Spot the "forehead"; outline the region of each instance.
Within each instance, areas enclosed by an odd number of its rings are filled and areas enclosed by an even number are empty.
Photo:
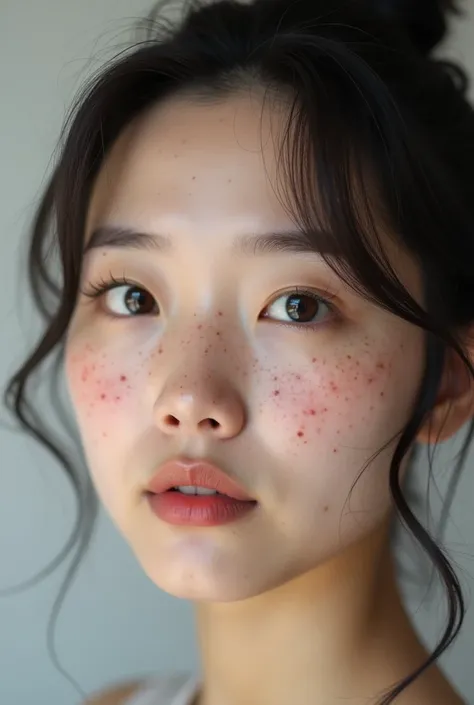
[[[291,222],[275,192],[277,185],[276,155],[280,145],[281,128],[284,124],[283,110],[272,102],[272,109],[263,108],[258,96],[236,95],[220,103],[205,105],[183,98],[166,101],[131,123],[119,137],[103,164],[94,187],[89,210],[89,222],[111,218],[120,220],[148,216],[184,217],[196,224],[202,219],[218,221],[221,215],[228,221],[234,218],[241,224],[246,218],[253,228],[263,216],[266,227]]]

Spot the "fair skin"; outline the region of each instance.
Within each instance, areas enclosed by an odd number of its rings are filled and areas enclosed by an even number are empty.
[[[258,100],[238,95],[208,107],[183,98],[157,107],[128,127],[107,157],[94,188],[87,219],[85,243],[98,226],[117,225],[170,238],[170,246],[161,250],[102,247],[92,249],[84,256],[81,290],[112,276],[128,278],[147,294],[137,315],[127,307],[127,285],[94,299],[81,294],[67,336],[65,372],[93,481],[107,511],[133,549],[145,572],[163,591],[195,602],[204,684],[197,705],[334,705],[349,697],[354,705],[366,703],[418,667],[427,655],[404,610],[396,584],[387,533],[391,505],[387,474],[396,439],[366,467],[348,499],[351,487],[373,454],[403,427],[412,406],[423,369],[422,331],[366,301],[345,285],[316,253],[234,251],[234,238],[296,229],[272,188],[276,185],[275,139],[281,115],[262,112]],[[258,510],[237,522],[218,527],[192,528],[167,525],[151,513],[142,492],[161,463],[178,455],[213,458],[259,502]],[[472,415],[472,395],[460,375],[444,383],[432,420],[431,433],[437,434],[449,403],[454,403],[442,437],[451,437]],[[408,705],[458,705],[462,702],[437,668],[432,668],[396,701]],[[336,313],[320,300],[309,324],[296,323],[285,306],[297,287],[323,298],[329,291]],[[412,261],[388,237],[385,244],[401,281],[421,301],[420,279]],[[418,440],[429,440],[426,428]],[[180,422],[169,424],[170,414]]]

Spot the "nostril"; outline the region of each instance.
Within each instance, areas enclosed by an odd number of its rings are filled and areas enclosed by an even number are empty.
[[[209,427],[213,429],[217,428],[220,426],[219,422],[212,418],[209,418],[202,420],[199,424],[200,427]]]
[[[175,417],[172,415],[167,415],[164,420],[165,424],[169,426],[178,426],[179,424],[179,420]]]

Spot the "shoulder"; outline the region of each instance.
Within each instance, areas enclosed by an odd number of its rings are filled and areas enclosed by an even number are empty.
[[[123,705],[144,685],[144,681],[139,679],[122,683],[109,687],[98,692],[93,695],[82,704],[85,705]]]

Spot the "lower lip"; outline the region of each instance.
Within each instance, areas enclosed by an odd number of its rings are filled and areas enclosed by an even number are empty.
[[[155,515],[165,522],[175,525],[200,526],[214,526],[223,525],[237,520],[248,514],[257,505],[257,501],[242,501],[223,495],[188,495],[175,491],[169,491],[157,494],[148,493],[147,497],[151,508]]]

